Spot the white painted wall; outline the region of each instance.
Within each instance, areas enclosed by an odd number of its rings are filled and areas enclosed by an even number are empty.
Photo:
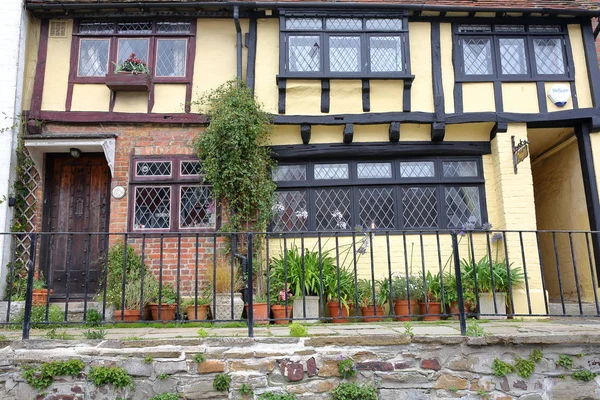
[[[22,110],[22,104],[25,46],[25,37],[27,29],[27,15],[23,6],[24,0],[2,0],[2,6],[0,10],[0,145],[0,198],[5,195],[8,199],[9,191],[15,174],[15,151],[17,144],[18,127],[16,123]],[[3,296],[6,283],[6,266],[10,259],[10,238],[0,234],[0,298]],[[8,201],[0,203],[0,232],[10,232],[12,209],[8,207]]]

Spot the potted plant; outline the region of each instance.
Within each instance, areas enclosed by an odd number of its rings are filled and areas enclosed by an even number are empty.
[[[448,272],[443,275],[444,297],[449,314],[453,314],[452,319],[459,319],[458,292],[456,274]],[[477,302],[473,289],[469,284],[469,278],[463,270],[461,274],[464,305],[464,312],[469,313],[475,309]]]
[[[271,305],[272,318],[274,319],[274,323],[282,325],[287,323],[291,320],[292,314],[292,307],[293,295],[289,290],[286,292],[281,285],[275,285],[271,287],[269,300]]]
[[[115,68],[115,73],[106,75],[105,83],[112,91],[149,91],[151,84],[151,79],[150,72],[147,66],[146,62],[136,57],[135,53],[131,53],[129,57]]]
[[[153,321],[171,321],[175,319],[178,307],[177,302],[177,295],[175,289],[172,284],[165,283],[164,281],[161,286],[158,281],[151,274],[152,278],[147,276],[148,279],[144,281],[145,291],[149,304],[151,316]]]
[[[374,286],[370,280],[361,279],[358,283],[359,303],[364,322],[375,322],[383,320],[383,315],[385,314],[384,307],[389,300],[389,279],[387,278],[376,281]],[[375,298],[373,298],[373,285],[375,288]]]
[[[440,276],[439,273],[433,274],[429,271],[427,271],[426,275],[422,278],[424,282],[424,295],[422,301],[419,303],[421,316],[423,314],[423,321],[433,321],[441,319],[441,293],[442,289]]]
[[[207,320],[209,316],[210,304],[212,297],[212,290],[209,289],[206,284],[198,283],[198,288],[194,287],[194,281],[186,280],[184,279],[182,283],[182,292],[185,297],[185,300],[181,301],[180,308],[180,315],[186,314],[188,320]]]
[[[114,305],[116,309],[114,315],[115,321],[119,322],[123,321],[127,322],[138,321],[140,320],[140,310],[143,306],[141,302],[141,291],[142,285],[140,279],[132,279],[126,283],[124,294],[124,304],[119,303]]]
[[[337,323],[344,323],[349,322],[350,309],[353,305],[351,301],[355,292],[354,279],[354,274],[347,267],[339,267],[339,272],[337,266],[332,263],[323,268],[323,285],[324,295],[327,301],[328,316],[332,318],[330,322]]]
[[[413,318],[410,316],[417,313],[418,301],[422,297],[423,285],[421,280],[416,276],[409,275],[408,278],[404,275],[395,275],[392,280],[392,296],[394,307],[394,312],[397,321],[409,321]]]
[[[255,322],[255,324],[264,325],[269,324],[269,316],[267,300],[267,295],[253,295],[253,319]],[[246,315],[248,315],[248,304],[245,303]]]
[[[34,274],[33,286],[32,295],[32,299],[33,305],[40,305],[44,306],[47,305],[48,301],[49,294],[52,294],[52,290],[48,289],[45,281],[42,274],[39,270],[36,270]]]
[[[215,291],[215,296],[213,300],[214,309],[213,310],[213,318],[219,321],[224,321],[237,320],[241,319],[244,308],[244,302],[239,292],[242,288],[243,284],[242,280],[235,266],[231,265],[226,256],[222,256],[217,258],[216,269],[211,264],[208,268],[208,276],[210,284],[210,289]]]

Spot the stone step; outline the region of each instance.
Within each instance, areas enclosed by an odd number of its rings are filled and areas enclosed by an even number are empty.
[[[554,301],[549,303],[549,311],[552,316],[569,315],[577,316],[581,315],[581,314],[578,302],[570,302],[565,301],[565,308],[566,312],[563,312],[562,302],[558,301]],[[582,303],[583,315],[588,316],[597,316],[598,314],[597,308],[595,303]]]

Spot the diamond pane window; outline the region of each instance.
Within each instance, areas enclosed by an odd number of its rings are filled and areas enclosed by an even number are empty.
[[[489,25],[459,25],[458,30],[458,32],[462,33],[481,32],[491,32],[492,30],[491,26]]]
[[[172,165],[171,161],[145,161],[143,162],[137,162],[136,167],[136,176],[171,176]]]
[[[478,177],[478,167],[476,161],[450,161],[448,162],[443,162],[443,175],[445,178],[470,177]]]
[[[348,164],[318,164],[314,166],[314,180],[326,180],[345,179],[349,179],[349,168]]]
[[[138,35],[151,34],[152,32],[152,22],[123,22],[118,24],[118,33],[123,34],[140,34]]]
[[[367,188],[359,190],[360,224],[362,227],[374,229],[393,229],[395,224],[394,201],[393,188]]]
[[[523,75],[528,73],[527,64],[527,60],[525,48],[525,40],[522,38],[499,38],[502,72],[504,75]]]
[[[81,39],[80,44],[78,70],[77,75],[81,77],[91,77],[104,76],[108,73],[109,51],[110,39]]]
[[[529,32],[536,33],[560,33],[562,30],[560,25],[530,25],[529,28]]]
[[[328,18],[326,21],[326,26],[328,30],[347,31],[358,31],[362,30],[362,18]]]
[[[402,19],[366,19],[366,30],[389,31],[399,31],[403,29]]]
[[[289,43],[288,66],[290,72],[319,72],[321,67],[320,58],[321,45],[319,36],[289,36]]]
[[[149,43],[149,39],[132,39],[129,38],[125,39],[118,39],[118,53],[117,64],[119,65],[125,61],[133,53],[138,58],[146,62],[148,61]]]
[[[296,190],[294,191],[280,191],[276,193],[276,198],[273,210],[275,216],[273,221],[274,225],[273,230],[277,232],[304,231],[308,230],[308,219],[307,194],[306,190]]]
[[[495,31],[498,32],[510,33],[523,32],[525,31],[525,26],[523,25],[495,25]]]
[[[183,39],[158,39],[157,43],[156,70],[156,76],[163,77],[184,77],[186,73],[187,40]]]
[[[541,75],[559,75],[565,73],[565,67],[564,62],[562,40],[558,38],[534,38],[533,42],[537,73]]]
[[[409,162],[400,162],[400,176],[403,178],[428,178],[435,177],[435,165],[433,161],[413,161]]]
[[[357,177],[360,179],[381,179],[392,178],[392,163],[357,163]]]
[[[361,72],[361,41],[359,36],[333,36],[329,38],[329,67],[331,72]]]
[[[316,230],[346,230],[351,229],[351,198],[349,189],[320,189],[315,191]]]
[[[135,187],[134,215],[134,229],[166,229],[170,228],[170,217],[171,187]]]
[[[181,34],[190,33],[191,29],[191,23],[187,22],[157,22],[157,33],[164,33]]]
[[[438,227],[438,221],[437,200],[436,189],[431,187],[410,187],[402,190],[402,202],[403,210],[402,214],[405,228],[434,228]]]
[[[111,34],[114,32],[115,24],[111,22],[82,21],[79,25],[79,34]]]
[[[278,165],[272,172],[272,179],[277,182],[296,181],[306,181],[307,177],[307,170],[306,165]]]
[[[299,30],[320,30],[323,26],[321,18],[287,18],[286,21],[286,29]]]
[[[216,208],[212,193],[212,189],[208,186],[182,186],[180,189],[180,216],[179,220],[180,228],[214,228],[216,225]]]
[[[190,160],[186,161],[181,161],[180,168],[180,174],[183,176],[195,176],[202,175],[202,165],[200,161]]]
[[[451,187],[449,188],[445,188],[445,208],[450,227],[461,227],[469,222],[474,222],[476,226],[481,226],[481,207],[479,189],[475,187]]]
[[[489,75],[493,74],[491,44],[491,40],[487,38],[470,38],[468,39],[462,39],[464,70],[466,75]]]
[[[372,72],[398,72],[403,70],[403,66],[401,42],[401,37],[395,36],[386,37],[381,36],[377,37],[369,37],[370,59],[370,67]]]

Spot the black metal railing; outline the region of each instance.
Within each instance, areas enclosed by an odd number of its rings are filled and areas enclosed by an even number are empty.
[[[30,233],[27,241],[31,258],[24,266],[17,261],[17,248],[7,268],[4,308],[0,308],[0,325],[21,326],[26,340],[32,327],[91,324],[131,324],[137,322],[181,322],[242,323],[248,327],[248,335],[253,336],[254,325],[300,321],[346,322],[454,318],[459,320],[461,332],[465,333],[467,318],[560,317],[600,317],[596,256],[593,249],[600,237],[600,233],[584,231],[501,231],[472,229],[460,231],[383,231],[361,230],[337,232],[271,233]]]

